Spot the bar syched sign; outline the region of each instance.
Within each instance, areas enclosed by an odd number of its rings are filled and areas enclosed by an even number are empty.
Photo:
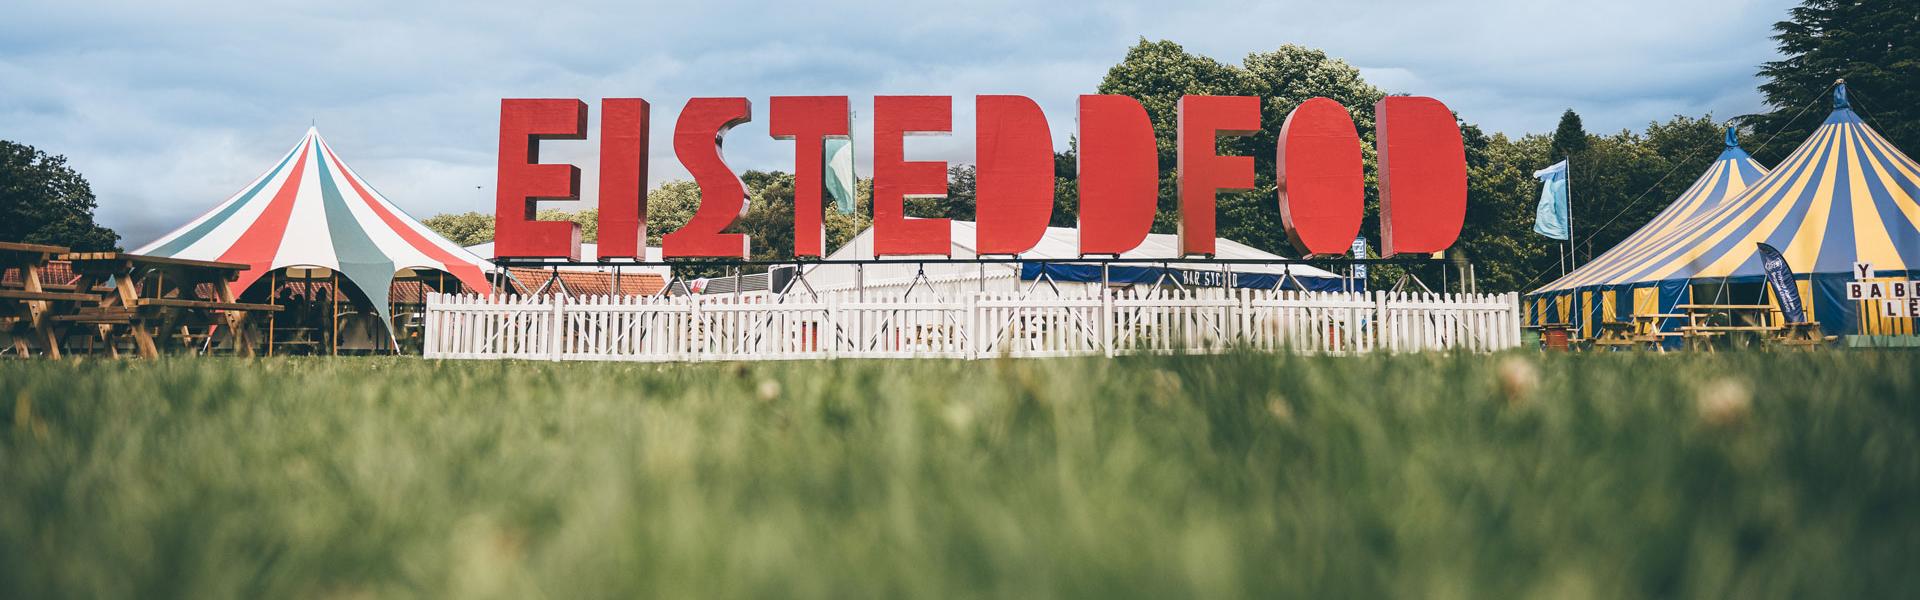
[[[1375,104],[1382,249],[1384,256],[1434,253],[1452,246],[1462,228],[1466,206],[1466,170],[1461,132],[1448,107],[1431,97],[1389,96]],[[1275,150],[1277,202],[1288,237],[1304,256],[1341,256],[1359,233],[1365,210],[1361,141],[1348,110],[1333,100],[1315,97],[1297,106],[1284,121]],[[1156,140],[1147,112],[1136,99],[1117,95],[1083,95],[1077,100],[1079,250],[1083,256],[1117,255],[1140,245],[1152,227],[1158,189]],[[534,219],[537,201],[579,199],[580,170],[574,165],[539,163],[540,140],[587,139],[588,104],[578,99],[502,99],[500,118],[495,250],[498,257],[580,260],[578,224]],[[1053,212],[1053,150],[1048,122],[1036,102],[1018,95],[976,95],[977,247],[980,255],[1018,255],[1040,241]],[[873,230],[876,256],[943,256],[951,252],[947,219],[907,217],[905,199],[945,196],[946,163],[905,158],[904,136],[951,134],[952,96],[878,96],[873,99]],[[746,259],[752,242],[745,234],[725,232],[747,210],[746,188],[719,151],[729,129],[752,119],[753,105],[746,97],[691,98],[680,112],[672,134],[673,152],[701,189],[700,204],[688,224],[662,236],[662,255],[668,258]],[[1222,191],[1250,190],[1255,180],[1253,157],[1217,154],[1219,137],[1252,135],[1260,130],[1260,98],[1250,96],[1184,96],[1177,104],[1175,149],[1180,251],[1185,258],[1214,255],[1216,195]],[[608,98],[601,101],[598,259],[644,259],[650,104],[641,98]],[[795,257],[823,256],[823,150],[826,140],[849,138],[852,120],[847,96],[786,96],[770,98],[769,133],[774,138],[795,143]]]

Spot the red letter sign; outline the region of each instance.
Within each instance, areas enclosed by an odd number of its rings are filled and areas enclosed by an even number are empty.
[[[1082,256],[1100,254],[1120,255],[1137,247],[1151,231],[1158,192],[1158,170],[1156,141],[1149,116],[1136,99],[1122,95],[1081,95],[1078,101],[1078,135],[1079,145],[1076,169],[1080,204],[1078,214],[1080,252]]]
[[[646,226],[646,191],[650,105],[642,98],[609,98],[602,101],[602,119],[599,185],[597,254],[599,259],[626,258],[645,260]]]
[[[1360,139],[1348,111],[1332,99],[1314,97],[1301,104],[1289,114],[1280,133],[1276,153],[1279,208],[1290,239],[1303,254],[1310,256],[1340,255],[1348,251],[1359,232],[1364,214],[1364,174]]]
[[[721,139],[730,128],[750,120],[751,108],[747,98],[691,98],[680,114],[676,125],[674,146],[677,157],[692,175],[701,191],[700,205],[686,226],[663,236],[663,257],[684,257],[747,258],[750,254],[750,240],[746,234],[722,232],[746,212],[744,183],[725,163],[721,153]]]
[[[1253,157],[1216,155],[1219,135],[1241,136],[1253,134],[1260,129],[1260,100],[1255,96],[1183,96],[1177,104],[1177,152],[1178,188],[1181,216],[1178,230],[1182,256],[1215,254],[1215,194],[1221,190],[1249,190],[1255,185]]]
[[[1036,103],[1024,96],[989,95],[976,97],[976,148],[978,165],[976,178],[977,218],[977,255],[1015,255],[1030,249],[1045,235],[1053,210],[1053,159],[1050,132],[1044,114]]]
[[[1376,103],[1377,139],[1383,256],[1432,253],[1446,249],[1455,242],[1464,222],[1466,199],[1466,170],[1463,141],[1456,121],[1446,106],[1433,98],[1389,96]]]
[[[951,132],[951,96],[877,96],[874,100],[874,248],[875,256],[902,255],[932,255],[951,256],[950,223],[944,218],[906,218],[904,201],[908,197],[945,197],[947,186],[945,161],[905,161],[903,135]]]
[[[823,255],[824,232],[822,198],[824,191],[824,138],[844,138],[850,135],[850,115],[847,96],[801,96],[797,97],[775,97],[771,98],[769,132],[776,139],[796,141],[794,239],[794,255],[801,257],[818,257]]]
[[[586,104],[578,99],[502,99],[496,196],[495,256],[503,258],[563,258],[579,261],[579,233],[577,224],[569,221],[535,221],[536,203],[542,200],[573,200],[578,198],[580,171],[576,166],[564,164],[538,164],[538,141],[546,139],[584,139],[587,116]]]

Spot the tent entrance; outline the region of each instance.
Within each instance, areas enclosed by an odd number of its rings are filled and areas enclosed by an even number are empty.
[[[368,355],[418,352],[427,293],[461,293],[468,290],[454,275],[437,269],[405,269],[396,274],[390,283],[385,306],[378,306],[362,288],[341,272],[321,267],[288,267],[271,271],[240,294],[241,301],[274,304],[284,308],[261,324],[267,335],[256,336],[266,344],[266,355]]]

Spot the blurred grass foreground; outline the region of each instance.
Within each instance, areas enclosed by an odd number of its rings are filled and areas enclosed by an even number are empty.
[[[1396,597],[1400,598],[1911,597],[1920,586],[1920,354],[1891,352],[1699,355],[1414,355],[1329,358],[1252,354],[1017,361],[861,361],[696,365],[435,362],[408,358],[0,362],[0,597],[385,598]]]

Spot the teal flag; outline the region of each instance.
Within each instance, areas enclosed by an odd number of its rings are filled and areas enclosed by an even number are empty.
[[[1536,211],[1535,232],[1552,239],[1569,240],[1568,227],[1569,198],[1568,181],[1568,163],[1564,160],[1554,165],[1535,172],[1534,176],[1542,181],[1543,187]]]
[[[843,214],[853,214],[856,209],[856,178],[854,170],[854,152],[852,140],[845,138],[828,138],[823,141],[823,150],[825,155],[823,181],[828,193],[834,198],[837,210]]]

